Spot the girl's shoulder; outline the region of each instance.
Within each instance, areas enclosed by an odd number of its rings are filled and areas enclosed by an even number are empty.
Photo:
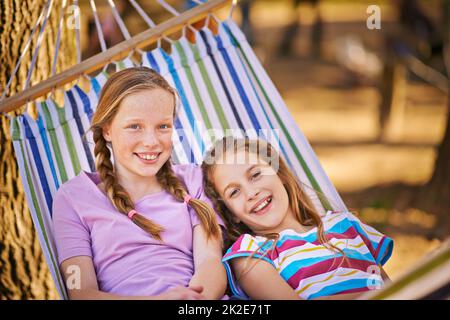
[[[182,178],[189,178],[195,176],[193,177],[200,175],[200,177],[202,176],[202,172],[201,167],[195,164],[174,164],[173,163],[172,168],[175,174]]]
[[[172,165],[173,171],[184,183],[188,189],[192,196],[196,197],[201,195],[203,191],[203,175],[201,167],[197,165],[193,164],[178,164],[176,165]]]
[[[240,236],[230,247],[227,251],[227,253],[250,252],[261,250],[261,245],[265,243],[267,240],[267,238],[259,236],[256,236],[246,233]]]
[[[57,200],[61,198],[65,198],[66,200],[75,199],[83,199],[87,201],[94,196],[102,193],[98,187],[98,185],[101,181],[99,176],[97,172],[92,173],[83,171],[81,171],[77,176],[73,177],[67,181],[60,185],[60,186],[54,195],[54,200]]]
[[[61,184],[57,192],[69,191],[74,189],[78,189],[83,186],[85,190],[88,185],[94,185],[101,182],[100,181],[100,180],[97,173],[92,173],[86,172],[82,170],[79,174],[73,177],[65,182]]]
[[[326,214],[321,217],[322,221],[324,224],[325,229],[329,229],[336,225],[341,225],[342,223],[346,224],[350,223],[354,216],[347,210],[336,210],[332,211],[330,210],[326,212]]]

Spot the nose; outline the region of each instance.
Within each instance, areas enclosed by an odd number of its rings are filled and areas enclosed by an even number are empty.
[[[153,131],[155,130],[146,130],[142,138],[142,142],[144,146],[148,147],[152,147],[157,145],[159,144],[159,140],[157,134]]]
[[[259,188],[258,188],[254,186],[247,186],[246,190],[245,190],[247,197],[249,201],[256,199],[260,192]]]

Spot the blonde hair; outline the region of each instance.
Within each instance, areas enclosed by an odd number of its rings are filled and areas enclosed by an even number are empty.
[[[111,154],[103,134],[103,128],[113,120],[119,109],[121,101],[128,95],[144,90],[150,90],[158,88],[163,89],[172,94],[176,102],[177,93],[162,76],[152,69],[145,67],[135,67],[125,69],[114,74],[110,77],[102,88],[97,108],[93,116],[90,130],[93,132],[93,139],[95,143],[94,152],[96,163],[96,168],[104,185],[107,196],[116,209],[121,213],[126,215],[136,207],[127,191],[119,184],[111,158]],[[173,172],[170,157],[156,174],[157,180],[161,186],[177,200],[183,203],[185,196],[189,194],[183,182]],[[194,209],[207,233],[208,237],[220,237],[220,230],[214,211],[208,204],[201,200],[193,198],[188,203]],[[162,241],[161,234],[164,230],[163,227],[146,218],[141,214],[137,213],[132,216],[132,221],[141,228],[149,233],[157,240]],[[174,101],[173,117],[176,117],[176,106]]]
[[[217,211],[221,216],[227,227],[227,248],[236,241],[238,237],[244,233],[254,234],[254,233],[249,227],[242,223],[237,223],[233,218],[233,214],[221,199],[215,187],[214,176],[214,171],[216,163],[227,151],[232,150],[234,153],[243,148],[246,152],[255,154],[274,169],[284,186],[287,192],[289,201],[289,206],[293,213],[296,220],[304,226],[313,226],[317,227],[317,232],[320,243],[330,249],[341,253],[345,256],[344,252],[339,248],[329,243],[324,231],[324,227],[321,216],[315,209],[311,201],[301,187],[300,183],[283,160],[278,154],[271,144],[262,140],[252,140],[245,138],[224,137],[222,140],[218,140],[215,144],[208,152],[202,165],[204,178],[205,192],[212,201]],[[269,239],[259,248],[264,246],[269,240],[274,240],[273,247],[275,246],[280,234],[276,233],[259,234]]]

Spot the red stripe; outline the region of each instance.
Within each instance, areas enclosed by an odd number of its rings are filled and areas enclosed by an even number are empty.
[[[246,234],[244,234],[240,236],[234,243],[231,247],[231,252],[235,253],[239,251],[240,251],[241,244]]]
[[[374,265],[374,263],[367,261],[354,259],[346,257],[346,261],[341,261],[345,258],[341,256],[342,257],[332,258],[317,263],[307,267],[301,268],[287,281],[293,288],[297,288],[300,281],[307,278],[335,270],[340,266],[342,268],[347,268],[360,270],[366,272],[368,267]]]
[[[369,250],[369,251],[375,259],[374,252],[375,254],[375,251],[371,241],[365,236],[363,234],[359,234],[362,239],[366,245]]]
[[[379,252],[381,248],[383,243],[386,239],[387,237],[385,236],[384,235],[378,245],[377,249],[374,254],[374,255],[375,260],[379,260],[378,259]]]
[[[306,240],[296,239],[286,239],[280,247],[276,247],[279,252],[283,252],[284,251],[292,248],[301,246],[307,243],[310,243],[316,245],[321,245],[320,241],[318,239],[312,242],[304,241]],[[349,227],[344,233],[327,233],[325,237],[329,240],[333,239],[347,239],[351,240],[356,238],[359,234],[353,227]]]

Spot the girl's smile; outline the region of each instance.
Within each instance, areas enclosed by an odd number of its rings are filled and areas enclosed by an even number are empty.
[[[265,214],[267,212],[271,209],[272,203],[272,197],[271,195],[263,198],[255,204],[255,206],[251,209],[250,214],[261,215]]]
[[[155,152],[151,153],[135,153],[135,154],[143,163],[148,164],[153,164],[157,162],[157,158],[159,157],[161,153],[160,152],[156,153]]]

